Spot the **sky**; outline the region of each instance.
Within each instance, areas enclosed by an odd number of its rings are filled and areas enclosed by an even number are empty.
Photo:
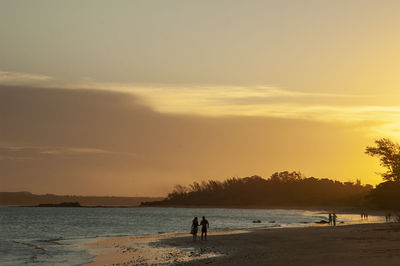
[[[385,137],[400,142],[400,1],[348,0],[326,1],[316,0],[238,1],[232,0],[176,1],[108,1],[0,0],[0,190],[79,195],[164,196],[177,184],[187,185],[195,181],[259,175],[266,177],[277,171],[300,171],[309,176],[346,181],[360,180],[373,185],[381,183],[379,161],[364,154],[365,148],[374,144],[374,140]]]

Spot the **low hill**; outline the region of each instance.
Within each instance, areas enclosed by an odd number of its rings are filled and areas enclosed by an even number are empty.
[[[125,197],[103,196],[85,196],[63,195],[46,194],[42,195],[33,194],[29,192],[0,192],[0,205],[17,206],[31,206],[43,204],[59,204],[65,202],[79,202],[80,205],[85,206],[139,206],[141,202],[148,201],[155,201],[160,200],[163,198],[147,197]]]

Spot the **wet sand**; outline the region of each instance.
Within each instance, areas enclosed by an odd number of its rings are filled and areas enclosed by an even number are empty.
[[[244,232],[225,232],[221,234],[214,233],[209,236],[207,241],[192,241],[191,236],[187,234],[174,234],[151,237],[125,237],[110,239],[106,239],[89,244],[86,248],[90,248],[92,254],[97,255],[89,265],[207,265],[341,265],[400,265],[400,224],[395,223],[368,224],[341,225],[334,228],[327,225],[314,227],[267,229],[257,229]]]

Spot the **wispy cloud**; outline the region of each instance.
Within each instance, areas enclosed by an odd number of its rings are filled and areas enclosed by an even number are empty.
[[[399,119],[400,113],[400,106],[390,106],[383,104],[386,99],[384,95],[368,95],[321,93],[294,91],[268,86],[198,86],[138,86],[126,84],[90,83],[79,86],[86,88],[94,88],[135,94],[140,96],[148,102],[154,109],[164,113],[176,113],[218,116],[230,115],[239,116],[263,116],[330,121],[356,122],[369,121],[392,122]]]
[[[388,105],[395,96],[391,95],[351,94],[341,94],[297,91],[284,89],[274,86],[237,86],[207,85],[201,86],[183,85],[147,84],[117,83],[99,82],[88,77],[78,82],[68,83],[59,82],[48,76],[2,71],[0,75],[0,81],[25,80],[37,81],[44,87],[78,89],[92,89],[128,93],[139,97],[154,110],[162,113],[183,114],[191,114],[205,116],[261,116],[282,118],[314,120],[328,122],[365,122],[373,124],[372,134],[397,135],[400,131],[400,105]],[[109,151],[93,149],[86,149],[64,148],[43,150],[41,154],[92,153],[109,153]]]
[[[152,107],[159,112],[168,113],[193,114],[211,116],[264,116],[269,117],[313,120],[325,122],[361,123],[369,125],[368,134],[394,137],[397,138],[400,132],[400,105],[387,105],[387,100],[394,97],[393,95],[367,95],[320,93],[293,91],[285,90],[277,87],[261,86],[250,87],[230,86],[219,86],[165,87],[149,86],[145,87],[113,84],[93,84],[94,87],[99,88],[133,93],[147,100]]]
[[[25,158],[20,156],[19,154],[26,154],[57,155],[75,155],[84,154],[91,155],[89,154],[96,155],[102,155],[100,154],[109,155],[117,154],[121,155],[124,154],[128,155],[128,154],[132,155],[134,154],[123,152],[119,152],[101,149],[96,148],[80,147],[74,147],[40,146],[20,146],[4,145],[0,145],[0,153],[2,152],[8,154],[3,156],[3,158],[15,158],[13,159]],[[30,158],[32,157],[25,157]]]
[[[0,155],[0,161],[8,161],[6,160],[13,161],[19,161],[32,160],[33,158],[34,157],[20,156],[6,156]]]
[[[40,83],[52,80],[52,77],[44,75],[38,74],[29,73],[17,72],[4,71],[0,71],[0,84],[18,84],[22,83],[23,84],[35,82],[39,82]]]
[[[292,104],[297,105],[339,105],[350,104],[367,99],[372,100],[376,95],[337,94],[295,91],[272,86],[225,86],[221,85],[215,86],[196,86],[188,85],[184,86],[160,85],[155,84],[151,85],[124,84],[116,83],[99,83],[89,79],[78,83],[68,85],[69,88],[97,89],[127,93],[131,93],[142,98],[156,110],[165,113],[179,113],[205,115],[252,115],[267,115],[264,111],[264,107],[280,105],[285,106]],[[242,109],[246,109],[245,114],[241,113]]]
[[[115,154],[116,152],[100,149],[90,148],[86,148],[66,147],[43,147],[37,148],[36,146],[36,149],[40,150],[40,154],[55,154],[53,155],[60,154]]]

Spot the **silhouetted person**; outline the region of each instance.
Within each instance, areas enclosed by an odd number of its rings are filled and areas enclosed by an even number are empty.
[[[202,227],[201,240],[203,240],[203,233],[204,235],[204,240],[207,240],[207,230],[209,226],[209,224],[207,220],[206,220],[204,216],[202,218],[202,222],[201,220],[200,224]]]
[[[391,213],[388,213],[388,222],[391,222]]]
[[[332,214],[333,226],[336,226],[336,221],[337,217],[335,213]]]
[[[330,218],[328,218],[329,222],[329,225],[332,225],[332,215],[330,212],[328,217]]]
[[[192,222],[191,231],[192,236],[193,234],[193,240],[194,242],[197,238],[198,226],[199,226],[198,219],[199,218],[195,217]]]
[[[367,219],[368,216],[366,212],[363,212],[362,215],[362,219],[365,219],[363,220]]]

